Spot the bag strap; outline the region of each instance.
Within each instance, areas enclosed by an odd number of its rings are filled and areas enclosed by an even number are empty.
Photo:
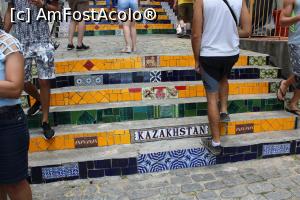
[[[233,10],[229,4],[227,0],[223,0],[224,3],[226,4],[230,11],[232,16],[233,17],[236,24],[237,27],[238,25],[238,21],[236,16]]]

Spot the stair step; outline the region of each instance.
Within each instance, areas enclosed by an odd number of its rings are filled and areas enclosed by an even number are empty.
[[[51,80],[51,89],[57,88],[77,86],[94,86],[98,85],[121,84],[138,83],[161,82],[167,82],[190,81],[201,81],[201,75],[195,72],[194,68],[190,67],[174,68],[166,68],[148,69],[150,68],[135,69],[112,71],[97,71],[78,73],[69,73],[59,74],[55,79]],[[280,69],[275,67],[267,66],[246,66],[242,68],[238,67],[233,67],[231,74],[230,79],[268,79],[272,78],[276,79],[280,77]],[[32,82],[38,87],[38,80],[36,75]]]
[[[199,139],[189,138],[180,140],[164,141],[160,141],[153,143],[126,145],[101,148],[90,148],[83,151],[78,149],[65,151],[45,152],[35,153],[29,155],[29,164],[31,168],[29,171],[29,180],[33,183],[43,183],[67,180],[93,178],[97,178],[105,176],[124,176],[132,174],[139,174],[177,169],[198,167],[233,162],[244,161],[253,159],[266,158],[300,153],[300,134],[299,130],[294,130],[290,131],[270,132],[257,134],[255,138],[251,134],[247,134],[235,137],[226,136],[222,137],[223,153],[217,157],[211,154],[202,146]]]
[[[122,144],[130,144],[142,142],[151,142],[161,140],[177,139],[190,137],[209,136],[208,120],[206,115],[200,117],[188,117],[176,119],[142,120],[138,121],[104,124],[82,125],[73,126],[69,125],[55,127],[56,133],[56,137],[50,141],[46,141],[41,135],[41,130],[31,130],[31,139],[30,152],[48,151],[100,146],[100,147]],[[292,114],[281,111],[272,111],[270,112],[249,113],[235,114],[231,114],[231,121],[227,124],[222,124],[220,128],[222,135],[232,135],[248,133],[257,133],[270,131],[291,130],[296,128],[296,117]],[[181,127],[182,129],[181,135],[177,135]],[[167,129],[172,132],[166,133]],[[161,132],[161,136],[157,134]]]
[[[198,97],[196,98],[178,99],[158,100],[134,102],[124,102],[108,103],[89,105],[60,106],[56,107],[51,107],[50,112],[50,120],[51,124],[60,125],[66,125],[71,124],[76,125],[93,124],[131,121],[142,120],[147,120],[169,118],[178,118],[200,116],[207,115],[207,102],[206,97]],[[232,114],[248,112],[275,111],[284,109],[284,104],[276,99],[275,94],[265,94],[261,95],[238,95],[229,97],[228,108],[228,112]],[[40,128],[41,114],[32,117],[28,117],[28,122],[29,128]]]
[[[168,99],[173,99],[197,97],[201,97],[205,96],[204,86],[202,81],[197,81],[191,82],[185,81],[187,82],[175,82],[155,83],[127,84],[105,85],[94,86],[76,87],[70,87],[53,89],[51,92],[51,101],[50,105],[53,106],[79,105],[101,103],[115,102],[134,101],[161,99],[159,100]],[[272,92],[280,80],[278,79],[254,79],[250,80],[229,80],[229,95],[248,94],[266,94]],[[31,97],[27,104],[32,105],[35,100]]]

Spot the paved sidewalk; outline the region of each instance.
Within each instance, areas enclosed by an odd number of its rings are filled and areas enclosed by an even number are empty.
[[[32,186],[34,199],[41,200],[84,200],[113,200],[117,199],[122,200],[134,199],[161,200],[202,200],[206,199],[215,200],[221,199],[260,200],[278,200],[285,199],[296,200],[300,199],[300,156],[288,156],[278,158],[262,160],[258,160],[200,168],[173,171],[161,173],[141,175],[136,175],[124,177],[106,177],[101,179],[72,181]]]

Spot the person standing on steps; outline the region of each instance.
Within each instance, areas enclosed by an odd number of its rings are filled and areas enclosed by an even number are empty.
[[[225,123],[231,121],[227,109],[228,94],[229,88],[228,79],[232,68],[239,58],[239,37],[249,37],[251,33],[251,19],[245,0],[197,0],[194,4],[194,12],[192,32],[192,46],[194,54],[195,64],[195,70],[201,74],[206,93],[208,104],[208,117],[212,135],[212,139],[208,138],[203,138],[202,141],[203,145],[211,152],[216,155],[221,154],[220,131],[219,126],[221,122]]]
[[[86,27],[85,26],[85,22],[86,21],[82,20],[78,22],[73,19],[72,18],[69,27],[69,42],[67,46],[67,50],[73,50],[75,47],[73,43],[74,34],[76,30],[76,25],[78,28],[77,43],[76,50],[88,50],[90,47],[84,44],[83,43],[83,39]],[[76,11],[79,11],[82,15],[84,11],[89,11],[89,0],[68,0],[69,6],[71,9],[72,13]]]
[[[11,200],[31,200],[32,196],[30,187],[26,179],[28,175],[28,161],[29,135],[26,117],[21,106],[21,102],[19,98],[22,92],[24,84],[24,59],[21,53],[21,45],[15,38],[0,29],[0,200],[7,200],[7,194]]]
[[[4,21],[4,28],[6,32],[9,32],[12,26],[12,20],[11,18],[12,8],[15,8],[15,14],[19,12],[27,13],[29,8],[31,15],[30,23],[28,23],[17,20],[14,26],[15,35],[20,42],[23,48],[25,61],[25,80],[24,89],[26,93],[33,97],[36,101],[28,111],[28,116],[32,116],[36,114],[42,109],[42,125],[41,125],[45,139],[50,139],[55,136],[55,132],[51,127],[49,123],[50,92],[50,79],[55,79],[54,52],[54,47],[51,41],[49,26],[47,21],[43,19],[36,20],[40,9],[43,9],[45,12],[50,11],[59,11],[59,4],[58,0],[8,0],[8,6]],[[35,60],[38,73],[40,92],[40,94],[36,87],[30,82],[32,78],[32,68],[33,60]]]
[[[123,22],[123,30],[125,42],[125,46],[124,49],[121,50],[121,53],[129,53],[136,52],[137,50],[137,39],[136,22],[134,21],[128,20],[125,22]],[[139,5],[140,4],[139,0],[118,0],[118,12],[123,11],[128,13],[128,12],[130,8],[133,14],[136,11],[138,11]]]
[[[284,7],[281,15],[280,22],[281,26],[290,26],[288,45],[290,57],[290,62],[292,69],[293,74],[286,80],[282,80],[280,83],[279,88],[277,92],[277,98],[282,101],[284,101],[288,89],[290,85],[295,85],[295,89],[294,94],[290,102],[287,106],[287,110],[297,115],[300,115],[300,110],[298,107],[298,102],[300,98],[300,0],[284,0]]]
[[[174,0],[173,9],[176,10],[177,8],[178,16],[178,22],[177,29],[176,27],[178,37],[183,37],[190,33],[191,29],[191,25],[193,18],[193,4],[194,0]]]

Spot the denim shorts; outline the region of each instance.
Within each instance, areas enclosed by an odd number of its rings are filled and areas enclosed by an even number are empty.
[[[133,12],[138,11],[138,1],[136,0],[118,0],[118,9],[119,13],[121,11],[128,11],[130,8],[132,11]]]
[[[28,175],[28,161],[29,139],[29,134],[27,126],[27,122],[26,117],[20,105],[8,107],[8,111],[3,111],[3,107],[0,107],[0,184],[14,184],[26,179]]]

